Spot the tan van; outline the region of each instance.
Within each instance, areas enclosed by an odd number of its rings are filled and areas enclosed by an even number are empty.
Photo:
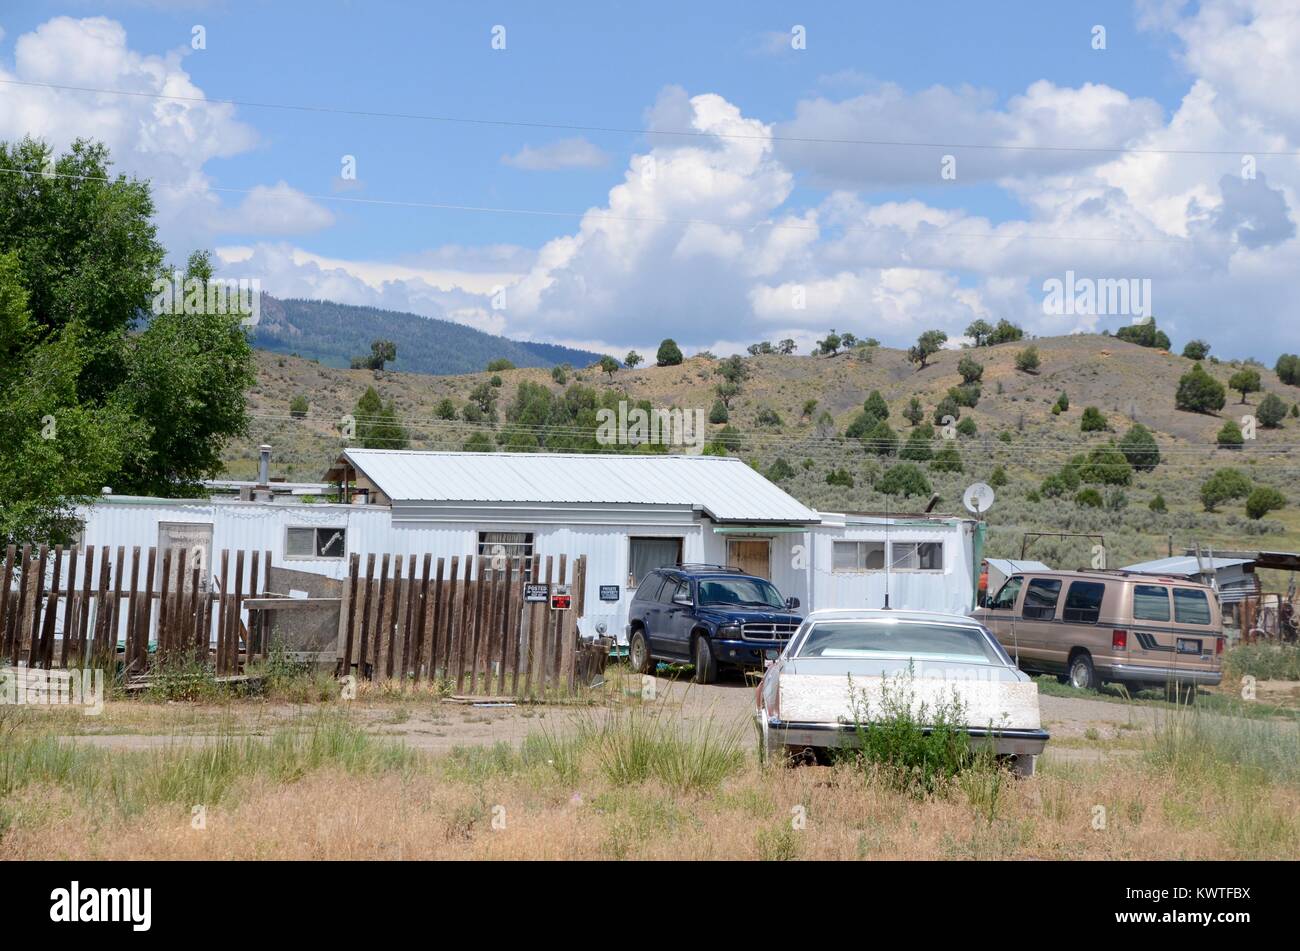
[[[1163,685],[1189,687],[1220,684],[1225,643],[1218,599],[1212,587],[1180,579],[1115,571],[1028,571],[1014,574],[974,612],[1024,670],[1052,674],[1078,688],[1095,688],[1105,681],[1122,683],[1131,691]]]

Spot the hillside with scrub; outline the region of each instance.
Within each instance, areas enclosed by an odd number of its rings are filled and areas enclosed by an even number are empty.
[[[439,377],[382,370],[342,370],[292,356],[257,352],[257,384],[249,391],[250,433],[227,448],[227,475],[247,478],[255,472],[257,444],[273,444],[278,477],[314,481],[343,445],[523,451],[683,451],[678,447],[601,446],[595,439],[596,412],[624,400],[647,409],[702,411],[707,420],[703,451],[741,456],[807,504],[833,511],[921,511],[937,493],[936,512],[959,512],[964,487],[978,480],[994,485],[998,499],[988,516],[992,554],[1018,556],[1024,531],[1103,533],[1111,566],[1158,556],[1194,543],[1221,548],[1297,549],[1300,535],[1290,484],[1297,472],[1292,453],[1300,427],[1294,357],[1269,355],[1269,363],[1217,360],[1193,342],[1182,355],[1156,330],[1154,338],[1132,333],[1024,338],[947,350],[923,339],[909,351],[855,341],[813,354],[781,353],[779,347],[757,345],[746,356],[668,354],[667,365],[608,360],[587,367],[515,368],[502,361],[478,373]],[[1034,557],[1064,566],[1091,563],[1091,541],[1041,539],[1030,549]]]

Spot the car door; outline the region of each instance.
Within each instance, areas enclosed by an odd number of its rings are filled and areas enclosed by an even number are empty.
[[[1012,622],[1024,581],[1023,576],[1013,575],[987,600],[983,608],[977,609],[975,616],[991,630],[1006,650],[1014,656]]]
[[[1062,584],[1060,578],[1041,578],[1031,577],[1027,580],[1021,600],[1019,615],[1013,625],[1022,664],[1038,669],[1056,670],[1058,661],[1051,646],[1060,635],[1055,622]],[[1059,664],[1063,666],[1064,661],[1059,659]]]
[[[661,606],[666,621],[663,625],[666,639],[664,651],[672,656],[686,659],[690,654],[690,633],[694,626],[695,612],[691,582],[683,578],[677,584],[668,601]]]
[[[664,577],[655,571],[645,575],[634,595],[631,610],[632,615],[639,618],[645,626],[648,647],[653,651],[655,641],[654,630],[663,623],[660,613],[659,593],[664,583]]]

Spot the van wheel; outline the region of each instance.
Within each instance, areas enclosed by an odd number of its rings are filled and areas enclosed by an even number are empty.
[[[629,646],[629,662],[634,672],[641,674],[647,673],[651,667],[651,660],[645,635],[642,630],[638,629],[633,632]]]
[[[711,644],[706,636],[697,636],[696,641],[694,659],[695,666],[694,681],[698,684],[708,684],[714,682],[717,678],[717,662],[712,650]]]
[[[1090,655],[1086,651],[1081,651],[1071,658],[1068,669],[1068,683],[1077,689],[1084,690],[1095,690],[1098,685],[1096,674]]]

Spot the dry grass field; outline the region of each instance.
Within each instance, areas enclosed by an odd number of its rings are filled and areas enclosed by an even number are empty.
[[[751,691],[740,683],[688,690],[667,684],[654,702],[640,702],[614,678],[607,694],[582,705],[485,709],[447,704],[435,693],[364,692],[356,701],[299,701],[301,693],[189,703],[111,700],[99,719],[68,710],[0,708],[0,857],[10,859],[94,858],[279,859],[346,858],[652,859],[1295,858],[1300,855],[1300,733],[1292,711],[1254,718],[1224,715],[1211,709],[1043,696],[1044,724],[1055,734],[1036,777],[1022,781],[978,761],[931,792],[918,790],[888,764],[846,761],[830,767],[760,765],[746,714]]]

